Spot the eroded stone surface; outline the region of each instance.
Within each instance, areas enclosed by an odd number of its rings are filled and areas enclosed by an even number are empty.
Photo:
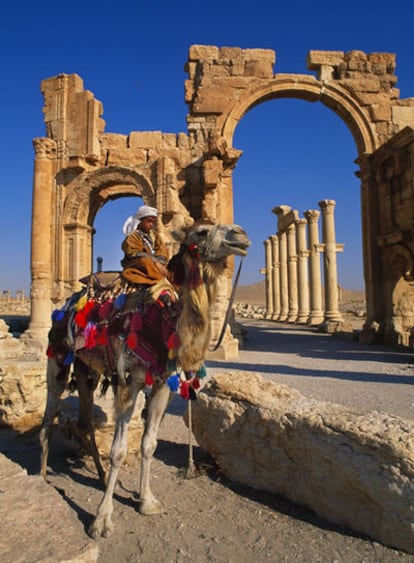
[[[44,563],[72,562],[81,563],[92,563],[97,561],[99,552],[97,544],[88,537],[74,509],[59,494],[56,490],[44,482],[41,477],[27,475],[26,471],[0,453],[0,520],[1,524],[0,543],[1,561],[8,563],[34,561]]]
[[[306,506],[331,521],[367,535],[385,544],[414,553],[414,422],[375,411],[361,413],[335,404],[307,399],[290,387],[263,380],[259,375],[253,373],[235,374],[229,373],[216,376],[207,384],[193,408],[193,431],[200,446],[210,454],[229,478],[255,488],[279,494],[298,504]]]

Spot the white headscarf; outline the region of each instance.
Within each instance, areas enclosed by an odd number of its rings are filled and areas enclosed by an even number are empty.
[[[141,220],[146,217],[157,217],[158,213],[157,209],[155,208],[143,205],[137,211],[133,216],[128,217],[124,223],[122,228],[124,235],[128,235],[132,233],[138,226]]]

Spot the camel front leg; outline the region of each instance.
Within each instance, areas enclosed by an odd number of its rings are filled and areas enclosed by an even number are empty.
[[[59,405],[62,395],[65,390],[69,371],[69,366],[60,366],[54,358],[49,358],[47,365],[47,397],[45,411],[39,437],[41,448],[41,453],[40,474],[46,482],[47,467],[50,443],[53,428],[54,420],[58,412]]]
[[[113,494],[119,471],[126,457],[127,453],[128,427],[134,410],[137,397],[140,388],[133,383],[127,389],[123,388],[118,388],[116,401],[116,418],[114,438],[111,449],[110,460],[110,470],[105,493],[103,498],[98,507],[97,514],[92,524],[89,529],[89,534],[92,538],[96,538],[100,536],[108,537],[114,532],[114,526],[112,522],[113,502]]]
[[[144,435],[142,440],[141,451],[142,455],[141,466],[140,493],[140,513],[144,515],[155,515],[160,513],[163,509],[162,504],[153,494],[150,487],[150,471],[151,463],[157,444],[157,437],[160,424],[168,404],[170,396],[170,389],[165,383],[156,390],[149,403]]]

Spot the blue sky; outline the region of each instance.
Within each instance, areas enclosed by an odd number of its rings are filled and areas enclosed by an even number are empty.
[[[401,98],[414,97],[413,2],[407,0],[382,8],[377,1],[336,3],[332,2],[280,2],[276,0],[187,2],[120,0],[59,3],[26,1],[3,5],[0,20],[0,65],[2,84],[0,91],[1,142],[0,273],[0,290],[30,290],[30,236],[33,156],[32,138],[45,136],[40,85],[43,79],[62,73],[77,73],[91,92],[103,103],[106,132],[127,134],[132,131],[186,132],[187,107],[184,101],[184,67],[191,44],[274,49],[276,53],[275,73],[307,73],[306,58],[309,50],[391,52],[397,55],[397,74]],[[348,289],[363,289],[359,182],[355,175],[356,147],[349,131],[339,117],[322,105],[291,99],[281,99],[262,104],[245,115],[235,133],[234,146],[244,152],[234,173],[235,221],[248,230],[253,243],[241,280],[242,284],[252,284],[264,279],[259,271],[264,265],[264,240],[276,231],[276,218],[270,211],[275,205],[285,204],[301,211],[318,208],[318,201],[327,198],[336,200],[337,242],[346,244],[344,252],[338,255],[339,282]],[[97,215],[94,255],[104,257],[104,269],[119,269],[122,222],[141,202],[125,198],[106,205]]]

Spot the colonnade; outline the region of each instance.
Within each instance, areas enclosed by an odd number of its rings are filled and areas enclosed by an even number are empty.
[[[343,251],[343,244],[336,244],[334,213],[336,202],[326,198],[318,203],[321,211],[315,209],[304,212],[304,218],[300,218],[298,211],[284,205],[273,208],[272,212],[278,217],[278,232],[264,241],[266,267],[264,271],[266,278],[266,319],[314,325],[325,323],[337,323],[343,321],[339,308],[339,297],[337,273],[337,253]],[[319,238],[319,219],[322,215],[322,242]],[[323,254],[323,277],[320,255]]]

